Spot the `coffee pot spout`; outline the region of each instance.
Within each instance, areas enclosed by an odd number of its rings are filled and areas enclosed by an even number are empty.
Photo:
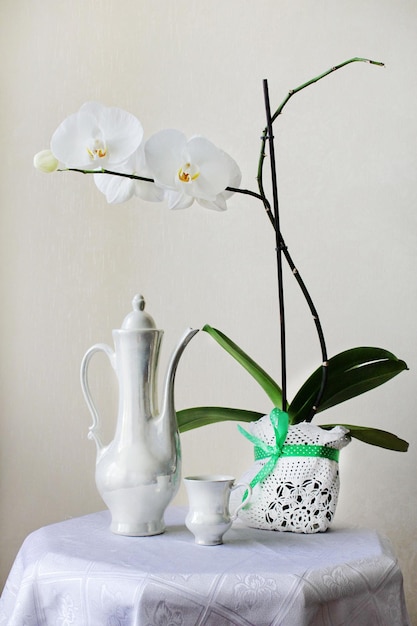
[[[179,361],[186,347],[192,338],[198,333],[198,329],[188,328],[184,333],[179,342],[172,355],[168,365],[163,388],[162,409],[161,413],[157,419],[159,425],[158,434],[163,447],[167,452],[173,442],[173,436],[177,431],[177,423],[175,407],[174,385],[176,373]]]

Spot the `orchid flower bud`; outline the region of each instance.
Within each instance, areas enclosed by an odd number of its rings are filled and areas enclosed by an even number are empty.
[[[54,155],[50,149],[46,149],[39,152],[34,156],[33,163],[35,168],[45,173],[50,173],[56,171],[59,165],[59,162]]]

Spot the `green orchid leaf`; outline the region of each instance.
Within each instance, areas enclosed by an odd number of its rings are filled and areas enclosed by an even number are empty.
[[[235,421],[248,422],[255,421],[262,417],[264,414],[246,410],[222,407],[195,407],[177,411],[177,420],[179,431],[182,433],[195,428],[214,423],[225,421]]]
[[[220,331],[206,324],[202,330],[210,334],[217,342],[223,348],[246,369],[251,376],[258,382],[270,399],[274,406],[281,407],[282,399],[282,393],[280,388],[274,380],[250,357],[238,346],[233,341]]]
[[[406,452],[409,446],[408,442],[398,437],[394,434],[383,430],[355,425],[345,424],[337,424],[350,430],[349,435],[365,443],[380,447],[394,451]],[[319,426],[322,428],[328,430],[336,426],[336,424],[328,424]]]
[[[230,421],[249,422],[256,421],[262,417],[263,413],[225,407],[195,407],[176,412],[179,430],[182,433],[195,428],[224,421]],[[342,426],[349,430],[349,435],[353,438],[357,439],[365,443],[394,451],[406,452],[409,447],[409,443],[390,432],[379,429],[349,424],[335,424],[320,425],[321,428],[329,430],[337,426]]]
[[[342,352],[328,360],[328,375],[326,387],[317,412],[320,412],[357,396],[383,384],[403,371],[408,369],[406,363],[384,349],[372,347],[359,347]],[[295,424],[307,420],[319,389],[321,381],[321,366],[313,373],[300,389],[291,403],[288,410],[291,422]]]

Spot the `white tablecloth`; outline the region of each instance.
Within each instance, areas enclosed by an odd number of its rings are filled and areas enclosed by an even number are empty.
[[[198,546],[184,525],[185,509],[170,508],[166,514],[167,530],[163,535],[143,538],[132,538],[114,535],[109,530],[110,516],[107,511],[69,520],[42,528],[28,536],[17,556],[0,600],[0,624],[10,626],[197,626],[263,626],[302,626],[306,625],[347,626],[404,626],[409,624],[402,587],[402,574],[387,542],[371,530],[333,529],[324,534],[302,535],[248,529],[237,522],[224,537],[224,545],[211,547]]]

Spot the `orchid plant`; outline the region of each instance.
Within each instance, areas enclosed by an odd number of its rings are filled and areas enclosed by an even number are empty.
[[[172,129],[162,130],[143,142],[144,130],[138,119],[124,110],[92,102],[84,104],[78,112],[66,118],[54,132],[49,149],[35,154],[34,165],[43,172],[70,171],[91,174],[97,187],[110,203],[122,203],[135,196],[150,202],[167,202],[169,209],[189,208],[195,201],[204,208],[222,211],[227,210],[227,200],[234,193],[249,195],[261,201],[275,234],[280,322],[281,366],[281,387],[234,342],[220,331],[207,325],[202,329],[244,367],[261,386],[274,406],[288,413],[290,425],[312,420],[315,414],[368,391],[386,382],[407,368],[406,363],[384,349],[372,347],[353,348],[329,358],[320,319],[308,290],[291,257],[280,228],[273,125],[292,96],[335,71],[353,62],[366,62],[380,67],[384,64],[367,59],[355,57],[335,66],[289,92],[275,112],[271,114],[267,80],[263,85],[267,124],[262,134],[257,176],[258,192],[240,188],[241,172],[235,160],[204,137],[194,136],[189,139],[180,131]],[[322,364],[301,387],[291,402],[287,400],[286,346],[282,267],[284,257],[298,283],[313,317],[321,349]],[[177,412],[180,432],[207,424],[227,420],[250,422],[259,419],[265,413],[225,407],[196,407]],[[408,443],[393,434],[379,429],[343,423],[352,436],[367,443],[398,451],[407,451]],[[271,170],[272,204],[268,199],[264,189],[263,172],[267,144]],[[332,428],[335,424],[326,424],[321,428]]]

